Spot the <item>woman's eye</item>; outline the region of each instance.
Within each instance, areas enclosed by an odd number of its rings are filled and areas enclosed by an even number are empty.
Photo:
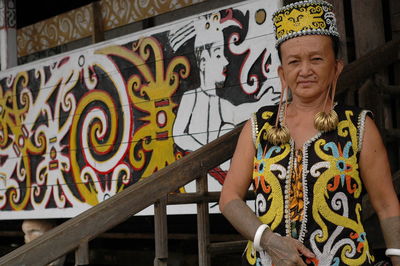
[[[292,60],[287,63],[289,64],[294,64],[298,63],[298,60]]]
[[[316,57],[311,59],[314,61],[322,61],[322,58],[318,57]]]

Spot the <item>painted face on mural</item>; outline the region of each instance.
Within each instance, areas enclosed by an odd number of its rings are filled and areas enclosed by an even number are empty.
[[[226,67],[229,63],[224,54],[223,46],[215,44],[211,44],[210,49],[205,49],[201,52],[200,59],[200,66],[201,74],[204,75],[205,83],[212,87],[219,88],[223,87],[224,83],[226,79]]]

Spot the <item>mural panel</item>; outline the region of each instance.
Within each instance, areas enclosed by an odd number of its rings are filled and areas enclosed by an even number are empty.
[[[104,200],[224,134],[237,124],[248,119],[261,105],[278,103],[280,91],[276,70],[279,63],[275,50],[271,14],[279,5],[279,1],[247,1],[234,6],[199,15],[156,28],[27,65],[0,73],[0,219],[51,218],[72,217]],[[220,190],[228,167],[226,163],[210,171],[209,181],[210,190]],[[194,184],[188,184],[176,192],[185,193],[194,191]],[[185,213],[191,211],[171,206],[169,213]]]

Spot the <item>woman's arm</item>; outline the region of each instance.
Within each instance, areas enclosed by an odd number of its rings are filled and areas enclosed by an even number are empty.
[[[361,175],[369,196],[371,203],[377,214],[379,219],[387,248],[395,248],[400,249],[400,208],[399,201],[395,192],[392,180],[392,177],[386,150],[378,130],[371,118],[367,117],[365,125],[365,132],[360,157],[360,167]],[[396,256],[392,256],[392,261],[394,265],[400,265],[400,257]]]
[[[250,185],[253,168],[253,162],[255,154],[255,149],[251,134],[251,121],[247,121],[240,135],[235,152],[232,159],[230,168],[223,186],[219,203],[220,209],[223,214],[236,229],[247,239],[253,241],[255,235],[258,228],[262,223],[261,222],[243,200],[247,192]],[[314,257],[314,254],[310,251],[298,241],[289,237],[282,237],[273,233],[268,227],[262,235],[260,245],[272,258],[275,265],[305,265],[299,254],[303,254],[308,257]]]

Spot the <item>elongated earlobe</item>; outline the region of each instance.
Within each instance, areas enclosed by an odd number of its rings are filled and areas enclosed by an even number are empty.
[[[290,141],[290,135],[289,130],[286,126],[285,123],[286,113],[288,98],[288,88],[286,87],[281,91],[280,101],[276,117],[275,125],[273,126],[266,132],[265,137],[266,140],[274,145],[279,145],[287,143]],[[284,108],[285,108],[284,112],[284,116],[282,124],[279,123],[280,117],[282,111],[283,99],[286,94],[286,99]]]
[[[314,126],[318,131],[323,132],[327,132],[332,131],[336,129],[339,122],[339,119],[337,114],[335,110],[334,109],[334,99],[338,77],[341,72],[343,68],[343,63],[341,62],[337,62],[336,71],[334,79],[331,86],[330,87],[325,100],[323,108],[323,111],[317,113],[314,118]],[[329,97],[330,95],[331,101],[331,108],[330,112],[326,113],[325,110],[327,101]]]

